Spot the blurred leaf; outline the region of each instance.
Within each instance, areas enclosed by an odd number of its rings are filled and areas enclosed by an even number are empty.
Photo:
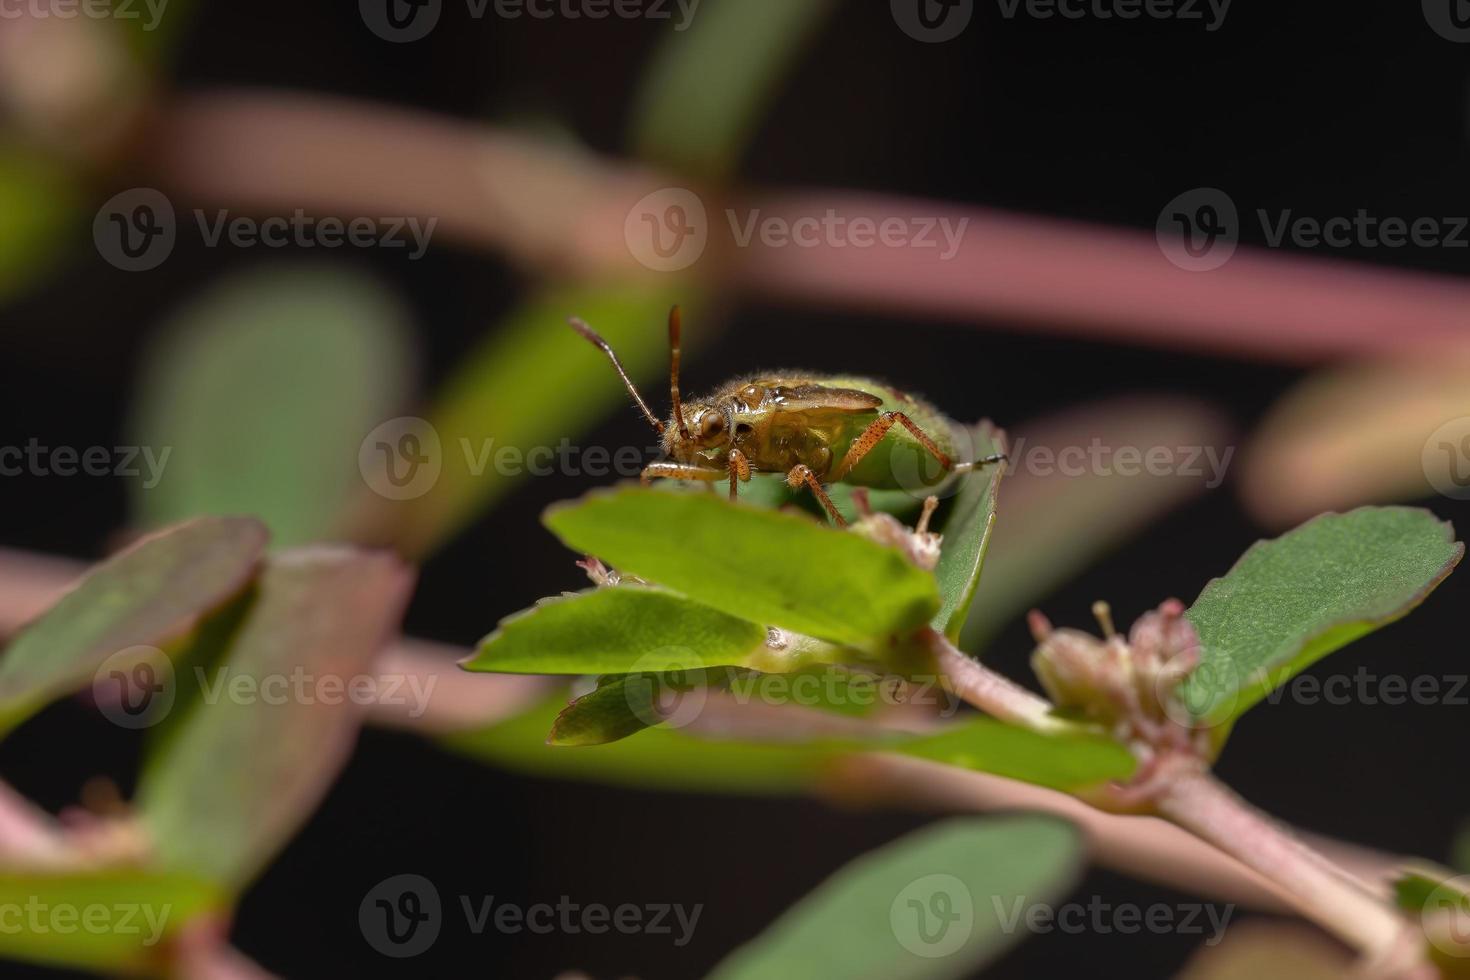
[[[1280,684],[1325,655],[1407,613],[1447,576],[1463,554],[1463,545],[1454,540],[1452,526],[1417,508],[1360,508],[1345,514],[1323,514],[1279,538],[1254,544],[1224,577],[1211,580],[1186,615],[1200,634],[1202,661],[1181,690],[1192,711],[1212,724],[1229,723]]]
[[[730,616],[660,589],[627,584],[543,600],[534,607],[502,620],[497,630],[483,640],[475,656],[462,664],[466,670],[517,673],[566,674],[597,674],[671,670],[744,663],[764,648],[767,634],[763,626]]]
[[[1200,450],[1214,450],[1218,468],[1228,462],[1227,427],[1215,411],[1195,401],[1171,398],[1130,398],[1096,403],[1021,425],[1010,449],[1012,457],[1001,485],[1007,502],[985,556],[984,588],[978,590],[960,641],[965,650],[978,651],[997,632],[1060,585],[1176,506],[1207,488],[1212,463]],[[1129,471],[1110,465],[1101,470],[1088,466],[1068,472],[1057,466],[1057,454],[1075,446],[1087,451],[1094,444],[1117,451],[1147,451],[1160,447],[1175,451],[1180,470],[1191,460],[1198,473]]]
[[[1465,894],[1464,881],[1457,887],[1456,882],[1465,877],[1449,870],[1426,864],[1404,868],[1393,881],[1395,903],[1399,908],[1412,913],[1420,913],[1441,889],[1450,889],[1459,894]]]
[[[64,247],[78,217],[79,195],[74,182],[64,169],[15,147],[0,145],[0,299],[7,299],[29,287],[46,274]]]
[[[719,687],[724,677],[721,671],[680,670],[675,672],[627,674],[600,678],[595,690],[572,701],[557,717],[547,738],[548,744],[569,747],[607,744],[628,737],[663,721],[666,708],[678,705],[680,697],[691,692],[700,698],[709,687]]]
[[[566,326],[569,316],[579,316],[590,322],[617,351],[631,377],[645,380],[667,370],[667,336],[664,326],[671,304],[683,303],[686,324],[698,322],[698,293],[685,281],[663,280],[661,285],[609,284],[551,288],[511,313],[504,324],[474,352],[439,394],[426,416],[437,435],[442,470],[432,488],[416,498],[393,502],[367,493],[353,538],[367,543],[392,544],[402,553],[420,557],[430,552],[510,488],[526,469],[523,464],[517,473],[498,473],[493,458],[502,449],[515,449],[523,461],[532,450],[549,450],[591,428],[595,421],[619,407],[632,411],[628,395],[605,357]],[[645,446],[613,448],[614,466],[619,452],[633,457],[641,468],[658,444],[658,435],[649,429]],[[663,392],[656,386],[645,394],[656,407]]]
[[[367,275],[330,267],[280,268],[236,274],[208,288],[172,321],[148,355],[130,429],[139,445],[170,453],[157,486],[135,485],[134,503],[142,523],[154,525],[204,513],[257,513],[271,527],[275,544],[284,547],[329,537],[343,508],[363,484],[357,456],[364,437],[382,421],[398,412],[410,390],[412,361],[405,332],[406,315],[396,298]]]
[[[850,980],[941,980],[971,976],[979,965],[995,958],[1026,934],[1018,925],[1029,907],[1057,900],[1077,877],[1084,859],[1080,834],[1069,825],[1049,816],[1020,815],[982,819],[956,819],[928,827],[850,862],[794,906],[761,935],[724,960],[710,976],[712,980]]]
[[[1248,921],[1232,927],[1229,935],[1216,946],[1206,942],[1178,976],[1179,980],[1332,980],[1352,974],[1352,958],[1329,939],[1307,927],[1289,923]]]
[[[774,94],[784,72],[833,7],[832,0],[745,0],[691,6],[690,21],[669,32],[642,80],[636,100],[631,138],[635,152],[646,159],[701,178],[724,178],[736,168],[739,155],[753,133],[761,111]]]
[[[259,581],[258,594],[222,668],[202,683],[206,696],[146,764],[138,794],[139,814],[155,842],[161,864],[238,888],[256,874],[311,812],[350,753],[364,710],[354,685],[375,677],[374,658],[396,627],[412,583],[411,573],[392,556],[318,547],[285,552],[271,558]]]
[[[559,694],[536,708],[488,728],[447,737],[442,742],[449,749],[507,769],[543,778],[563,779],[682,792],[711,792],[735,794],[792,794],[806,791],[842,753],[844,742],[783,743],[701,739],[670,728],[650,728],[634,737],[612,743],[578,747],[548,746],[547,734],[566,705],[566,697]]]
[[[945,731],[894,746],[894,751],[959,767],[997,775],[1060,790],[1074,791],[1115,780],[1127,780],[1136,769],[1136,760],[1126,748],[1109,738],[1080,735],[1045,735],[982,717],[956,725]]]
[[[0,658],[0,734],[7,732],[53,699],[86,686],[110,655],[141,644],[159,646],[181,639],[196,628],[200,620],[246,588],[255,573],[268,537],[265,527],[249,518],[207,518],[195,520],[145,538],[96,566],[53,607],[19,633]]]
[[[228,908],[228,901],[213,885],[188,877],[130,868],[111,868],[100,870],[60,871],[0,870],[0,907],[13,913],[0,931],[0,958],[97,971],[112,975],[127,973],[163,974],[168,964],[168,939],[195,916]]]
[[[975,595],[996,515],[997,497],[1003,471],[1001,466],[992,465],[981,471],[967,474],[942,527],[943,536],[940,559],[934,573],[941,596],[941,607],[930,625],[954,640],[958,638]],[[988,421],[983,421],[971,431],[975,459],[1005,450],[1005,435]]]
[[[1320,512],[1429,497],[1436,491],[1431,479],[1456,480],[1452,467],[1465,457],[1457,443],[1470,434],[1470,357],[1443,354],[1432,360],[1347,365],[1315,371],[1278,401],[1254,434],[1245,458],[1241,492],[1251,512],[1272,527],[1286,527]],[[1455,456],[1447,456],[1439,442],[1449,442]],[[1449,489],[1459,490],[1455,482],[1445,482]],[[1435,437],[1447,423],[1451,429]]]
[[[909,563],[898,551],[842,530],[821,525],[804,515],[758,509],[707,493],[672,494],[639,487],[595,492],[578,501],[549,507],[543,521],[571,548],[604,559],[618,569],[667,586],[709,606],[758,622],[845,644],[875,654],[884,654],[892,638],[925,625],[940,607],[933,577]]]

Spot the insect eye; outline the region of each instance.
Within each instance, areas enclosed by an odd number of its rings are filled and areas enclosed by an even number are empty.
[[[724,420],[719,414],[714,412],[705,414],[700,424],[700,435],[702,439],[708,440],[719,436],[724,430],[725,425]]]

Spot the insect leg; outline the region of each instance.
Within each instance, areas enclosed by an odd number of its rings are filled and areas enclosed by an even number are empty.
[[[788,486],[794,489],[799,488],[804,485],[810,489],[837,526],[846,526],[847,522],[842,516],[810,468],[804,464],[797,464],[788,473],[786,480]]]
[[[664,478],[695,481],[713,482],[722,479],[726,475],[724,470],[704,468],[688,464],[666,462],[658,462],[647,465],[641,472],[640,481],[646,487],[654,479]]]
[[[737,482],[749,482],[751,470],[747,457],[740,450],[732,448],[728,454],[729,498],[734,501],[737,497]]]
[[[844,478],[867,454],[873,450],[896,423],[904,426],[927,451],[936,459],[945,470],[957,472],[969,472],[976,467],[1004,461],[1007,457],[1002,453],[994,454],[977,461],[956,463],[920,428],[903,412],[886,412],[867,427],[852,444],[833,472],[832,479],[838,481]]]

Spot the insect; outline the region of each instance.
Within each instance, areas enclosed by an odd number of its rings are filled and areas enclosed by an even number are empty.
[[[886,384],[866,378],[786,372],[749,376],[731,381],[706,398],[682,400],[679,387],[682,317],[677,305],[669,313],[671,413],[666,423],[655,416],[632,382],[611,346],[584,321],[572,317],[570,326],[608,356],[640,411],[660,434],[665,458],[646,466],[641,474],[644,485],[657,477],[713,483],[728,480],[731,500],[753,473],[782,473],[791,489],[808,488],[837,526],[847,524],[823,485],[842,482],[877,489],[900,489],[897,472],[913,473],[925,486],[934,487],[952,475],[1006,460],[1002,452],[971,462],[953,460],[952,424],[933,407]],[[926,454],[939,463],[939,471],[919,465]],[[906,453],[912,465],[897,465]]]

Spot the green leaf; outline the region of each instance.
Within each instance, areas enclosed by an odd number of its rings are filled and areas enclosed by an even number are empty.
[[[507,491],[534,466],[548,465],[539,455],[580,434],[614,409],[631,410],[627,393],[605,357],[566,326],[570,315],[588,320],[617,351],[631,378],[641,381],[667,374],[666,320],[671,304],[683,303],[686,324],[700,323],[701,342],[714,331],[698,314],[698,291],[682,280],[663,279],[659,286],[618,284],[550,288],[515,311],[447,383],[426,415],[440,446],[441,471],[429,490],[411,499],[390,500],[368,493],[353,539],[371,544],[392,543],[400,553],[418,558],[430,552]],[[645,447],[609,447],[615,458],[605,469],[628,465],[615,454],[631,455],[637,467],[653,459],[659,436],[650,429]],[[514,451],[514,466],[498,467],[495,454]],[[656,405],[657,387],[647,393]]]
[[[15,146],[0,145],[0,298],[7,298],[21,292],[43,277],[63,250],[79,209],[79,195],[73,178],[64,168]]]
[[[1276,539],[1255,543],[1224,577],[1210,581],[1186,615],[1201,637],[1202,661],[1181,690],[1193,713],[1215,725],[1232,722],[1274,688],[1322,657],[1407,613],[1443,580],[1461,558],[1465,546],[1454,539],[1452,526],[1421,509],[1398,507],[1364,507],[1345,514],[1325,514]]]
[[[1003,484],[1006,504],[985,555],[985,587],[977,592],[959,643],[966,651],[979,651],[998,632],[1076,574],[1124,544],[1137,533],[1189,499],[1204,492],[1230,458],[1228,428],[1217,411],[1197,401],[1182,398],[1132,397],[1094,403],[1009,428],[1014,438]],[[1109,448],[1112,453],[1104,467],[1058,465],[1058,454],[1095,445]],[[1114,465],[1122,452],[1136,452],[1141,460],[1160,448],[1170,451],[1177,465],[1164,470]]]
[[[475,656],[461,664],[466,670],[510,673],[593,674],[675,670],[749,662],[763,650],[767,635],[765,627],[721,612],[660,589],[625,584],[542,600],[538,605],[501,621],[497,630],[483,640]]]
[[[716,968],[709,980],[941,980],[965,977],[1018,941],[1025,931],[1015,927],[1031,906],[1056,900],[1074,883],[1083,863],[1083,845],[1077,830],[1055,818],[1028,815],[947,821],[916,832],[852,862],[835,873],[752,942],[739,949]]]
[[[1109,737],[1084,735],[1045,735],[979,716],[938,733],[893,746],[893,751],[963,768],[984,772],[1064,791],[1076,791],[1115,780],[1127,781],[1136,769],[1136,761],[1128,750]]]
[[[719,688],[724,677],[721,671],[682,670],[673,672],[628,674],[600,678],[595,690],[574,700],[557,716],[547,740],[548,744],[568,747],[606,744],[623,739],[664,721],[667,713],[677,709],[686,694],[702,699],[709,688]]]
[[[444,738],[443,746],[472,758],[531,776],[680,792],[704,792],[743,795],[783,795],[801,793],[813,785],[849,745],[834,741],[795,743],[704,740],[672,728],[654,727],[622,741],[578,747],[548,746],[546,737],[567,700],[560,694],[526,712],[489,727]]]
[[[931,625],[954,640],[958,638],[975,595],[996,515],[996,505],[1003,467],[992,465],[981,471],[967,474],[941,529],[943,536],[940,559],[934,573],[941,597],[941,606]],[[969,441],[973,443],[974,458],[978,459],[1005,450],[1005,435],[988,421],[983,421],[971,431]]]
[[[690,23],[669,32],[642,80],[636,102],[632,137],[635,151],[644,158],[704,178],[722,178],[732,172],[781,76],[808,38],[817,30],[833,5],[832,0],[744,0],[738,3],[716,3],[700,7]]]
[[[726,613],[879,654],[886,652],[891,638],[925,625],[940,608],[933,576],[908,563],[898,551],[836,528],[821,525],[804,515],[762,510],[706,493],[673,494],[632,487],[590,494],[579,501],[548,508],[543,521],[571,548],[602,558],[620,570],[661,584]]]
[[[198,915],[225,910],[228,902],[215,887],[191,877],[132,868],[112,868],[100,870],[54,871],[0,870],[0,907],[11,912],[7,926],[0,929],[0,958],[116,974],[129,973],[164,974],[168,965],[168,941],[181,927]]]
[[[0,657],[0,733],[8,732],[50,701],[87,685],[110,656],[135,646],[165,646],[187,637],[200,620],[246,588],[256,571],[269,535],[259,522],[246,518],[203,518],[149,536],[98,565],[46,613],[22,630]]]
[[[156,486],[144,480],[132,485],[135,508],[142,523],[156,525],[199,514],[248,513],[260,515],[271,528],[276,546],[290,546],[331,537],[347,504],[363,489],[358,450],[373,428],[400,412],[410,390],[413,361],[405,329],[407,314],[394,296],[369,275],[331,267],[253,269],[210,287],[172,320],[146,358],[130,430],[139,446],[168,447],[169,455]]]
[[[313,809],[352,750],[369,684],[376,685],[375,656],[396,628],[413,576],[394,556],[318,546],[274,555],[261,575],[256,600],[238,630],[226,661],[211,675],[200,679],[201,699],[147,760],[138,793],[138,809],[162,865],[238,888],[263,867]]]

